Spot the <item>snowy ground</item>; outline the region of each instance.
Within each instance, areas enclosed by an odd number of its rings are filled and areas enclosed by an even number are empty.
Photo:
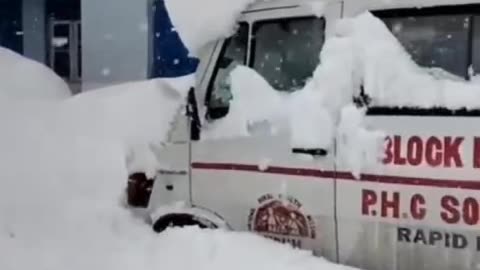
[[[173,229],[157,236],[145,222],[135,218],[124,206],[123,192],[129,171],[138,170],[149,172],[155,170],[156,160],[151,150],[161,148],[174,116],[182,107],[191,77],[172,80],[155,80],[119,85],[71,97],[67,86],[63,81],[42,65],[0,48],[0,126],[0,210],[0,270],[38,269],[43,270],[111,270],[131,269],[142,270],[161,269],[174,270],[207,269],[349,269],[312,256],[310,252],[300,251],[253,234],[221,231],[203,231],[197,228]],[[229,34],[234,24],[234,18],[251,0],[237,1],[233,4],[215,0],[210,3],[223,8],[228,12],[217,12],[222,16],[201,18],[193,16],[200,21],[191,24],[192,17],[182,8],[183,4],[176,0],[167,2],[179,31],[193,53],[207,41]],[[195,33],[206,33],[197,29],[184,28],[187,24],[202,28],[216,26],[209,35],[195,36]],[[214,23],[204,18],[213,19]]]
[[[148,154],[151,147],[162,147],[150,143],[164,138],[174,114],[180,109],[186,93],[179,90],[179,81],[175,84],[159,80],[124,84],[73,97],[65,97],[60,91],[40,91],[53,85],[31,82],[22,96],[0,95],[0,123],[2,127],[0,134],[0,230],[0,270],[24,270],[33,268],[43,270],[113,270],[130,269],[147,270],[156,269],[179,270],[202,269],[349,269],[312,256],[310,252],[303,252],[249,233],[238,233],[222,231],[203,231],[197,228],[173,229],[159,235],[155,234],[147,224],[135,218],[124,205],[122,196],[129,170],[138,169],[153,169],[155,158]],[[9,77],[8,92],[12,90],[21,76]],[[36,66],[31,69],[32,76],[38,76],[46,70],[42,67]],[[152,121],[151,115],[163,115],[162,121]],[[30,97],[27,91],[34,91]]]

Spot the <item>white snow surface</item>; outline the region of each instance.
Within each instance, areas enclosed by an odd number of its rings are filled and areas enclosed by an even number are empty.
[[[4,47],[0,47],[0,97],[4,96],[17,99],[39,99],[52,100],[63,99],[71,96],[71,92],[67,84],[49,68],[38,62],[31,60],[16,53]]]
[[[337,143],[338,145],[336,154],[338,163],[343,164],[349,168],[355,177],[359,178],[361,172],[367,169],[375,169],[372,166],[376,165],[378,161],[383,159],[384,147],[386,134],[380,131],[371,131],[366,128],[365,119],[365,113],[364,109],[359,109],[352,104],[344,107],[341,112],[341,118],[337,130]]]
[[[36,101],[0,100],[0,121],[2,128],[0,135],[0,177],[1,181],[0,196],[0,269],[11,270],[20,270],[32,268],[50,270],[110,270],[132,269],[147,270],[162,268],[173,270],[208,269],[310,269],[352,269],[330,263],[307,252],[294,250],[287,246],[247,233],[235,233],[222,230],[212,231],[191,228],[170,230],[160,235],[155,235],[148,225],[135,218],[123,205],[122,191],[125,187],[129,170],[126,164],[132,144],[152,140],[156,135],[160,139],[165,138],[169,119],[177,110],[183,94],[159,81],[131,83],[98,90],[63,101]]]
[[[332,264],[305,251],[300,251],[249,233],[235,233],[222,230],[212,231],[194,228],[172,229],[160,235],[154,234],[149,226],[137,219],[124,206],[123,192],[129,172],[137,170],[153,171],[156,164],[151,148],[161,147],[168,138],[171,122],[183,106],[186,94],[192,78],[182,78],[174,80],[155,80],[128,83],[92,91],[71,98],[62,94],[62,83],[45,69],[32,67],[20,57],[1,51],[2,77],[8,63],[19,69],[11,76],[30,81],[20,97],[16,93],[1,96],[0,104],[0,182],[0,270],[13,270],[35,269],[44,270],[117,270],[128,269],[149,270],[162,268],[167,270],[216,269],[317,269],[326,270],[351,268]],[[2,89],[12,90],[18,85],[1,80]],[[36,90],[46,89],[41,95]]]

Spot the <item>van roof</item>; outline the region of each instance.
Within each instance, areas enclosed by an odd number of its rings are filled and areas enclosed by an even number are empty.
[[[334,3],[343,2],[348,5],[363,6],[367,9],[385,9],[408,8],[416,8],[438,6],[440,6],[470,4],[480,4],[480,0],[258,0],[255,4],[251,5],[247,10],[248,11],[262,10],[265,9],[287,7],[298,6],[310,3],[320,2],[329,3]]]

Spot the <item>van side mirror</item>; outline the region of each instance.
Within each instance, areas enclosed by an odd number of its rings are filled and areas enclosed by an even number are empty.
[[[303,154],[310,155],[316,157],[323,157],[328,155],[328,151],[326,149],[320,148],[293,148],[292,151],[292,153],[297,154]]]

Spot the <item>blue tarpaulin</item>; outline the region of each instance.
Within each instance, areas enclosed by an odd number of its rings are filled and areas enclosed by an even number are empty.
[[[199,59],[189,56],[189,52],[178,33],[173,26],[171,19],[165,4],[164,0],[158,0],[154,2],[153,27],[153,62],[151,74],[151,77],[156,78],[173,78],[188,75],[194,73],[197,69],[199,63]]]

